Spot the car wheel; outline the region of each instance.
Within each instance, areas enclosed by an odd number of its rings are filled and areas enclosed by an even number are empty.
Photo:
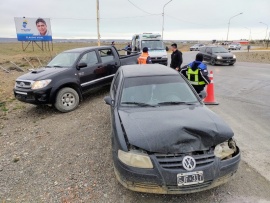
[[[216,61],[213,57],[210,62],[211,64],[211,65],[215,66],[216,62]]]
[[[79,96],[76,90],[75,90],[71,88],[64,88],[60,90],[59,91],[57,94],[55,104],[54,103],[55,108],[61,112],[68,112],[72,111],[78,106],[79,102]]]

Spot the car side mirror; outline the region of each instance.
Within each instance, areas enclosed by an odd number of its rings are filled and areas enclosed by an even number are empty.
[[[169,51],[169,49],[166,45],[166,51]]]
[[[204,91],[202,91],[199,93],[199,97],[202,99],[206,98],[207,94],[206,91],[202,90]]]
[[[88,67],[86,66],[88,65],[84,62],[82,62],[77,65],[77,69],[80,70],[82,68]]]
[[[104,100],[107,105],[113,106],[114,104],[114,100],[111,100],[113,99],[109,96],[105,96],[107,97],[104,97]]]

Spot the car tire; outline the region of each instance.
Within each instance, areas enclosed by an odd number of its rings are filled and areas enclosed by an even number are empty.
[[[215,66],[216,65],[216,61],[213,57],[210,62],[211,65]]]
[[[79,104],[79,96],[76,90],[75,90],[71,88],[66,87],[59,90],[57,94],[55,104],[54,103],[55,108],[61,112],[65,113],[68,112],[72,111],[77,108],[77,107]]]

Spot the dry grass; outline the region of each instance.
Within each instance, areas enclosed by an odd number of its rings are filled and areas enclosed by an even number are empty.
[[[237,61],[241,62],[245,62],[262,63],[266,63],[270,64],[270,51],[259,51],[255,52],[235,52],[234,54],[236,55],[237,59]]]

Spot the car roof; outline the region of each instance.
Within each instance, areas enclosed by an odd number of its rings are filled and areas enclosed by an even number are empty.
[[[158,64],[145,64],[141,65],[138,64],[134,65],[128,65],[120,67],[120,69],[122,72],[124,77],[134,77],[153,76],[157,76],[172,75],[179,76],[179,72],[178,72],[167,66],[162,65]]]
[[[93,46],[91,47],[85,47],[77,48],[69,50],[63,51],[66,52],[75,52],[80,53],[90,50],[92,50],[100,48],[112,48],[109,46]]]

